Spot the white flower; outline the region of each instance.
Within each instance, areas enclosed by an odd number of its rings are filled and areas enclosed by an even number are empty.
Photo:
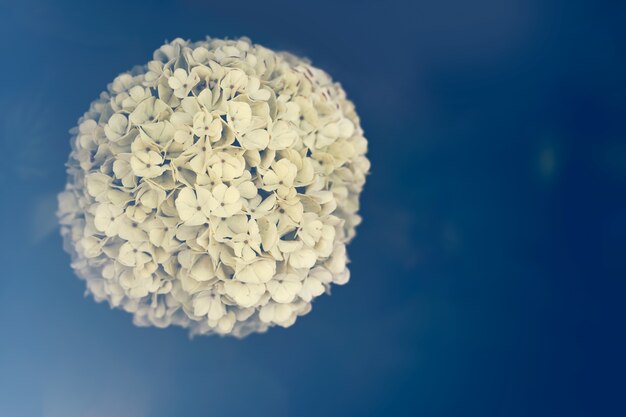
[[[264,199],[259,195],[254,196],[252,199],[248,200],[248,203],[246,207],[246,213],[253,219],[258,219],[270,214],[273,210],[276,204],[276,198],[275,194],[271,194],[266,198]]]
[[[314,247],[319,240],[322,236],[323,225],[322,221],[318,218],[316,214],[312,213],[304,213],[301,223],[302,225],[301,229],[298,231],[298,235],[299,239],[303,241],[304,244],[310,247]]]
[[[119,223],[117,231],[118,235],[124,240],[137,243],[144,242],[148,240],[147,232],[143,229],[141,225],[136,219],[130,219],[127,214],[119,217]],[[129,211],[128,207],[126,213]]]
[[[139,86],[136,86],[131,88],[128,92],[128,97],[124,98],[122,102],[122,107],[127,111],[131,111],[135,109],[139,103],[149,98],[151,95],[150,89]]]
[[[142,266],[143,265],[151,260],[151,256],[152,248],[150,244],[146,242],[126,242],[119,249],[118,261],[123,265],[130,267]]]
[[[107,204],[106,203],[98,205],[94,219],[94,226],[100,231],[105,233],[105,235],[110,237],[118,234],[122,221],[121,217],[123,213],[122,209],[112,204]]]
[[[248,283],[232,280],[224,283],[224,288],[227,295],[233,299],[236,303],[244,308],[252,307],[258,303],[266,290],[265,285],[263,284]]]
[[[307,269],[312,268],[315,264],[317,260],[317,255],[315,251],[310,248],[302,247],[289,255],[289,265],[297,269]]]
[[[108,139],[112,141],[118,141],[128,133],[128,119],[122,114],[117,113],[112,115],[104,129],[105,134]]]
[[[180,218],[186,225],[193,226],[204,224],[208,219],[211,213],[210,201],[213,198],[210,191],[202,187],[198,187],[194,190],[188,187],[186,187],[180,191],[175,201],[177,211]]]
[[[114,79],[111,85],[111,90],[115,93],[121,93],[131,88],[135,83],[132,75],[125,73],[120,75]]]
[[[240,194],[237,188],[233,186],[228,186],[224,184],[219,184],[213,188],[208,199],[208,206],[209,204],[211,214],[220,218],[227,218],[240,212],[242,205],[240,198]]]
[[[247,132],[243,134],[240,139],[241,146],[245,149],[252,150],[260,150],[264,149],[268,146],[269,140],[269,133],[264,129],[255,129]]]
[[[78,128],[78,134],[76,139],[78,144],[82,147],[88,150],[93,149],[96,144],[96,136],[98,128],[98,124],[92,119],[88,119],[81,122]]]
[[[279,196],[287,196],[294,183],[297,173],[297,167],[287,159],[282,159],[274,163],[273,162],[271,169],[266,172],[263,176],[263,189],[270,191],[276,190]]]
[[[238,178],[232,180],[231,183],[234,186],[239,190],[241,197],[247,199],[251,199],[258,195],[258,190],[255,184],[251,179],[251,175],[249,171],[245,171],[243,175]]]
[[[221,301],[219,296],[208,292],[196,294],[193,300],[194,315],[199,316],[207,316],[209,320],[218,320],[227,313],[224,305]]]
[[[213,118],[209,112],[205,111],[200,111],[194,115],[193,122],[193,133],[197,136],[203,138],[208,138],[212,142],[216,142],[220,139],[222,130],[222,121],[218,118]]]
[[[179,68],[174,71],[173,76],[168,78],[168,83],[171,88],[174,89],[174,95],[179,98],[182,98],[188,96],[190,92],[196,84],[200,81],[198,75],[193,72],[188,74],[186,70],[181,68]]]
[[[145,208],[150,209],[150,211],[158,209],[165,200],[166,198],[166,192],[162,189],[156,186],[146,182],[140,187],[136,194],[136,198],[139,202],[141,207]]]
[[[278,256],[273,252],[278,242],[278,229],[275,223],[267,218],[260,218],[258,221],[260,235],[261,235],[263,249],[279,260],[282,260],[282,254],[278,254]]]
[[[215,240],[221,243],[228,243],[237,233],[245,233],[247,230],[247,220],[245,215],[241,214],[237,214],[228,218],[222,219],[213,224],[213,236]]]
[[[248,104],[244,102],[234,101],[229,101],[228,104],[227,121],[233,128],[235,132],[240,134],[246,132],[252,121],[252,112],[251,108]]]
[[[91,236],[83,237],[78,239],[76,244],[75,249],[85,257],[88,258],[94,258],[100,255],[102,251],[103,242],[95,237]]]
[[[149,148],[156,151],[160,151],[165,148],[166,149],[174,138],[175,133],[175,129],[169,121],[162,121],[141,126],[139,130],[141,140],[134,140],[133,145],[140,143],[147,144]]]
[[[201,180],[205,176],[209,159],[213,152],[212,151],[210,143],[206,137],[201,137],[194,145],[186,150],[183,154],[185,159],[189,158],[188,166],[198,175],[197,179],[199,185]]]
[[[288,303],[292,302],[302,287],[301,279],[298,275],[291,273],[285,273],[281,274],[278,274],[270,281],[266,283],[267,289],[271,295],[273,300],[278,303]]]
[[[257,101],[266,101],[271,98],[271,94],[269,90],[261,87],[261,82],[259,78],[255,77],[248,77],[248,83],[246,89],[247,94],[250,99]]]
[[[293,312],[292,308],[290,304],[284,304],[274,303],[270,302],[261,308],[259,315],[260,320],[266,323],[274,323],[285,326],[289,321],[292,316]]]
[[[212,262],[211,258],[205,254],[197,255],[191,257],[191,262],[186,265],[182,259],[181,262],[182,264],[187,267],[189,277],[199,282],[205,282],[213,280],[215,277],[215,271]]]
[[[220,83],[220,85],[223,91],[223,95],[229,98],[234,96],[234,94],[240,91],[243,91],[243,89],[248,83],[248,78],[244,72],[238,69],[234,69],[226,73],[226,74]]]
[[[323,294],[325,290],[325,288],[322,282],[314,277],[309,276],[302,282],[302,286],[297,295],[302,299],[307,302],[311,302],[313,298],[314,298]]]
[[[258,259],[257,261],[248,264],[242,265],[240,269],[235,273],[234,277],[239,281],[247,283],[264,283],[269,281],[275,273],[275,262],[267,259]]]
[[[162,120],[169,115],[170,110],[168,105],[161,100],[154,97],[149,97],[137,105],[137,106],[129,116],[129,120],[136,125],[141,125],[147,123],[151,123]]]
[[[233,155],[227,152],[221,151],[214,153],[207,162],[207,164],[217,176],[226,180],[231,180],[241,176],[245,170],[245,161],[242,157]]]
[[[289,123],[282,120],[278,120],[274,125],[271,132],[271,138],[268,144],[269,149],[278,150],[286,149],[290,147],[297,141],[298,137],[298,133]]]
[[[160,247],[169,252],[173,252],[182,245],[176,238],[177,227],[178,219],[173,217],[156,217],[146,223],[146,229],[148,232],[150,242],[156,247]]]
[[[192,52],[192,56],[195,61],[200,64],[204,64],[208,62],[212,54],[206,47],[196,47]]]
[[[163,162],[163,156],[159,153],[152,150],[148,151],[138,151],[131,156],[130,163],[133,172],[136,176],[148,178],[153,178],[161,175],[166,168],[161,165]]]
[[[158,290],[158,282],[152,274],[138,274],[128,269],[121,272],[119,280],[121,286],[125,289],[130,298],[141,298],[146,296],[150,293]]]
[[[285,200],[280,200],[278,203],[278,207],[277,211],[280,223],[285,223],[300,224],[301,220],[303,216],[304,208],[302,203],[295,197]]]
[[[236,256],[241,258],[245,262],[250,262],[255,259],[257,255],[262,253],[261,246],[262,241],[257,222],[254,219],[247,222],[246,232],[234,234],[228,243],[233,249]]]
[[[231,332],[237,320],[235,313],[232,310],[220,318],[214,326],[210,317],[208,322],[211,327],[215,327],[216,331],[220,334],[227,334]]]
[[[188,328],[191,334],[247,335],[277,325],[287,327],[311,310],[311,302],[335,284],[345,284],[350,277],[346,247],[360,221],[358,198],[371,165],[365,155],[368,147],[354,109],[341,87],[324,72],[288,53],[277,53],[244,39],[191,42],[178,38],[155,51],[153,60],[117,77],[81,117],[75,130],[68,166],[68,183],[59,197],[58,213],[63,237],[74,267],[95,299],[132,313],[136,324],[163,327],[174,325]]]
[[[148,62],[147,66],[148,70],[145,75],[144,85],[152,87],[156,86],[157,82],[163,75],[163,63],[156,60]]]

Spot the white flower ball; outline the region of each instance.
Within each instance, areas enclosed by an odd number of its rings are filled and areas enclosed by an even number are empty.
[[[358,199],[370,165],[366,156],[367,144],[355,112],[342,87],[321,70],[292,55],[272,51],[243,38],[239,40],[210,39],[194,43],[178,39],[155,50],[153,61],[117,77],[90,107],[73,130],[72,149],[68,164],[68,184],[59,197],[59,216],[62,235],[76,273],[86,281],[88,291],[96,299],[133,313],[136,325],[165,327],[175,324],[190,329],[191,334],[221,334],[242,337],[252,332],[262,332],[274,325],[291,326],[298,316],[310,312],[312,299],[328,291],[331,285],[348,282],[346,246],[360,221]]]

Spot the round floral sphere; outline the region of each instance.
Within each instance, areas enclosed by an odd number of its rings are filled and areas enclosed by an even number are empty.
[[[157,49],[151,62],[118,76],[90,107],[73,130],[72,149],[67,166],[68,182],[60,196],[58,214],[66,250],[72,255],[72,266],[95,299],[132,313],[136,325],[166,327],[175,324],[189,329],[192,334],[244,335],[267,330],[271,325],[291,326],[298,316],[309,313],[313,299],[330,290],[331,285],[348,282],[346,246],[360,221],[358,200],[370,165],[365,155],[368,148],[354,107],[339,84],[306,60],[250,43],[249,39],[228,40],[210,39],[194,43],[178,39]]]

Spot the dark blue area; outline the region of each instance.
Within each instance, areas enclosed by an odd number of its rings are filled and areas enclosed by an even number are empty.
[[[625,416],[626,181],[626,8],[621,2],[504,0],[380,1],[223,1],[182,0],[177,2],[0,0],[0,145],[1,217],[0,252],[0,416],[82,417],[257,416]],[[70,127],[115,75],[147,60],[164,39],[201,37],[249,36],[254,42],[306,56],[342,83],[359,111],[370,145],[372,172],[362,199],[363,224],[350,248],[352,282],[315,302],[313,312],[291,327],[239,340],[210,337],[189,341],[184,331],[135,328],[128,315],[83,297],[84,284],[74,277],[54,224],[55,195],[64,186]]]

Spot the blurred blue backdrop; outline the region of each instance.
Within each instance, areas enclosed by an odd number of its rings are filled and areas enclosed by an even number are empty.
[[[625,416],[626,178],[626,9],[623,2],[521,0],[359,1],[229,1],[187,0],[164,2],[116,1],[0,0],[0,145],[2,152],[0,322],[0,416],[86,417],[251,416]],[[315,302],[313,312],[289,329],[277,329],[242,340],[214,337],[189,340],[184,330],[134,328],[128,315],[83,297],[84,285],[72,273],[55,224],[55,195],[63,187],[70,129],[89,104],[115,75],[147,60],[164,39],[248,36],[255,42],[307,56],[342,83],[359,110],[370,145],[372,172],[362,199],[363,224],[350,248],[352,282]]]

